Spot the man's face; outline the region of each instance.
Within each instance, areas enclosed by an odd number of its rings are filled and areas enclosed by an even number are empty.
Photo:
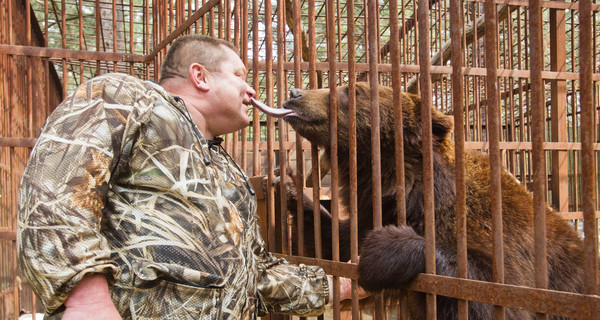
[[[246,68],[237,54],[228,48],[223,47],[223,54],[225,55],[217,71],[210,71],[209,74],[211,85],[212,96],[211,114],[204,116],[208,116],[207,125],[215,136],[232,132],[239,130],[249,125],[248,108],[246,105],[250,104],[250,98],[256,95],[254,89],[246,83]]]

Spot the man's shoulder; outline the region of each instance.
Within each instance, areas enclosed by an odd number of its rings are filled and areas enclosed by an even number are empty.
[[[153,81],[143,80],[131,75],[122,73],[108,73],[101,75],[97,76],[89,80],[94,83],[112,83],[127,84],[131,85],[138,86],[150,89],[159,88],[160,86]]]

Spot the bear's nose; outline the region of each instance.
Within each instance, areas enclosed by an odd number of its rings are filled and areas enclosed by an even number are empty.
[[[291,99],[297,98],[302,96],[302,90],[297,88],[291,88],[289,91],[290,100]]]

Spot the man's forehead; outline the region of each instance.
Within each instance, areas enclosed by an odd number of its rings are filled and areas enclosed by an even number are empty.
[[[229,48],[226,57],[224,57],[221,63],[222,66],[228,65],[233,71],[238,72],[242,72],[247,73],[247,71],[246,67],[243,63],[239,56],[233,51]]]

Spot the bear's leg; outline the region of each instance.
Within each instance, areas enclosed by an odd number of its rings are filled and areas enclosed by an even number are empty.
[[[288,167],[286,171],[285,188],[287,203],[287,209],[297,220],[298,214],[298,209],[297,202],[302,201],[304,228],[304,242],[305,250],[304,255],[316,257],[314,233],[315,234],[314,226],[315,220],[313,202],[313,197],[303,190],[301,197],[298,197],[295,181],[297,177],[292,169]],[[319,205],[319,212],[321,238],[322,258],[327,259],[332,259],[332,217],[329,211],[323,205]],[[350,223],[348,219],[339,221],[340,247],[340,261],[348,261],[350,258]],[[279,176],[280,170],[276,168],[275,173],[277,177],[274,182],[275,192],[275,199],[280,199],[281,179]],[[262,187],[266,190],[266,185]]]

